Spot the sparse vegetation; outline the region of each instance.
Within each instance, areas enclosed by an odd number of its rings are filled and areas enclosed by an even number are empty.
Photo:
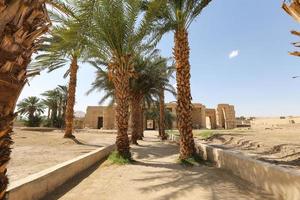
[[[109,155],[108,160],[110,163],[115,164],[121,165],[130,164],[134,162],[135,161],[131,158],[125,158],[118,153],[118,151],[114,151]]]
[[[178,162],[178,163],[182,165],[183,166],[188,167],[199,166],[202,161],[203,163],[203,161],[199,155],[195,154],[195,155],[186,159],[180,159],[179,157]]]

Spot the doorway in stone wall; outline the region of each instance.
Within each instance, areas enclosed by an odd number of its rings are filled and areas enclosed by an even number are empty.
[[[212,122],[211,117],[207,116],[206,119],[206,128],[211,130],[212,128]]]
[[[97,124],[98,129],[102,129],[103,127],[103,117],[98,117],[98,126]]]

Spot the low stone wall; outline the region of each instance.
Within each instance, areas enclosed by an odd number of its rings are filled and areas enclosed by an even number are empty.
[[[240,153],[232,151],[226,150],[203,144],[199,143],[196,146],[198,154],[205,160],[215,163],[217,167],[225,169],[231,171],[235,175],[253,184],[258,187],[264,188],[268,192],[272,193],[277,199],[292,200],[300,200],[300,173],[295,170],[290,170],[271,164],[253,159],[249,157],[245,156]],[[179,141],[179,137],[174,135],[169,138],[174,141]]]
[[[115,149],[115,145],[110,145],[110,146],[98,149],[84,155],[80,156],[76,158],[40,172],[36,174],[29,176],[28,177],[15,182],[13,182],[9,185],[8,192],[8,200],[36,200],[41,199],[48,194],[53,191],[60,186],[73,177],[87,169],[103,159],[104,159]]]

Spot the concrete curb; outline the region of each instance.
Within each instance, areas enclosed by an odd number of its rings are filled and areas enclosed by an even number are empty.
[[[76,175],[92,166],[98,162],[105,158],[115,149],[115,145],[111,145],[106,147],[98,149],[84,155],[77,157],[73,159],[40,172],[29,176],[23,179],[14,182],[9,185],[8,192],[8,200],[36,200],[41,199],[48,194],[53,191],[57,188]]]
[[[235,151],[225,150],[201,143],[196,144],[197,153],[205,160],[215,163],[217,167],[228,170],[237,176],[253,184],[258,187],[264,188],[268,192],[272,193],[277,199],[292,200],[300,200],[300,173],[295,170],[289,170],[282,167],[271,164],[253,159]],[[172,135],[170,139],[177,142],[179,141],[179,136]]]

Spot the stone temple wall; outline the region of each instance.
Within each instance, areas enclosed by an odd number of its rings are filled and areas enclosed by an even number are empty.
[[[196,103],[198,104],[193,104],[192,118],[193,128],[196,129],[203,129],[207,128],[212,129],[232,129],[236,127],[236,123],[234,106],[227,104],[219,104],[217,109],[208,109],[202,104]],[[84,122],[85,127],[88,128],[96,129],[100,128],[106,130],[116,129],[115,108],[114,106],[110,107],[102,106],[88,106]],[[177,129],[176,112],[176,103],[175,102],[171,103],[167,103],[166,108],[175,116],[175,120],[173,122],[172,129]],[[131,120],[129,120],[129,131],[131,127]]]
[[[217,108],[216,114],[217,124],[217,128],[226,129],[232,129],[236,128],[236,124],[235,109],[233,105],[225,104],[219,104]]]
[[[217,128],[217,124],[216,111],[215,109],[206,109],[205,113],[206,119],[206,124],[207,124],[206,128],[211,129],[215,129]],[[208,127],[208,124],[210,124],[210,127]]]

